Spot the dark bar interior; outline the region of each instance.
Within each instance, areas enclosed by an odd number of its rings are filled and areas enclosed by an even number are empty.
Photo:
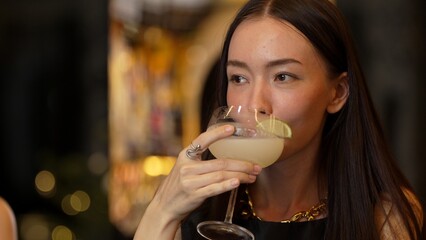
[[[9,202],[17,218],[20,239],[34,240],[49,236],[56,240],[55,233],[69,229],[72,233],[70,239],[100,239],[109,240],[131,239],[133,229],[126,229],[111,216],[110,209],[115,202],[109,199],[109,185],[113,172],[114,159],[109,153],[114,144],[111,140],[111,79],[109,62],[112,26],[117,22],[111,18],[111,2],[98,0],[87,1],[77,0],[52,1],[4,0],[0,2],[0,130],[1,134],[0,167],[0,196]],[[425,206],[426,202],[426,97],[424,93],[426,89],[426,26],[425,1],[383,0],[337,0],[337,6],[342,9],[350,23],[369,83],[371,92],[385,127],[385,131],[399,164]],[[216,7],[213,0],[205,9],[192,12],[170,10],[171,22],[183,24],[175,28],[169,23],[158,24],[157,20],[165,17],[144,14],[140,28],[156,27],[169,31],[174,45],[170,49],[182,49],[174,55],[182,58],[184,48],[189,49],[196,29],[203,28],[203,21],[228,7],[220,0]],[[188,143],[188,139],[198,130],[188,130],[193,123],[188,123],[184,110],[198,105],[189,105],[188,98],[182,97],[172,101],[170,118],[178,125],[173,131],[177,146]],[[89,197],[90,206],[78,212],[67,209],[64,199],[72,197],[79,193]],[[151,149],[146,152],[137,148],[131,148],[130,159],[161,155],[172,156],[177,153],[175,149]],[[38,185],[37,177],[49,176],[54,173],[54,189],[45,193]],[[128,43],[136,54],[141,38],[137,32],[126,30]],[[187,74],[189,66],[180,66],[175,59],[169,76]],[[129,219],[138,219],[140,212],[136,211]],[[211,61],[204,63],[204,69],[210,69]],[[244,1],[230,1],[238,3],[229,4],[232,8]],[[147,76],[158,77],[154,70]],[[201,89],[194,95],[201,96]],[[127,161],[136,164],[136,160]]]

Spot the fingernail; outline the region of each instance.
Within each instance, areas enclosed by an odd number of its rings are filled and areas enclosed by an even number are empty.
[[[261,172],[262,168],[262,167],[258,165],[254,165],[253,169],[253,173],[255,174],[259,174]]]
[[[230,126],[226,126],[225,131],[228,132],[233,132],[234,130],[234,126],[228,125]]]
[[[232,179],[231,182],[231,186],[234,187],[238,187],[239,185],[239,180],[237,179]]]

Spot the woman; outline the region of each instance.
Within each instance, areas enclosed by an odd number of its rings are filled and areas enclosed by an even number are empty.
[[[275,115],[289,124],[293,132],[292,139],[287,141],[284,153],[276,163],[264,169],[252,164],[234,159],[215,159],[208,161],[194,160],[192,153],[196,146],[205,149],[214,141],[231,135],[234,130],[230,125],[205,132],[195,139],[192,144],[181,152],[173,170],[160,187],[143,217],[134,239],[202,239],[195,230],[197,223],[203,220],[222,219],[225,211],[223,194],[241,185],[234,221],[252,231],[258,239],[421,239],[424,218],[421,206],[408,183],[397,167],[385,142],[381,127],[368,92],[364,77],[342,15],[334,5],[325,0],[254,0],[248,2],[240,11],[231,25],[227,34],[221,58],[221,76],[218,99],[213,105],[247,105]],[[294,217],[300,212],[306,212],[313,208],[317,209],[311,219]]]

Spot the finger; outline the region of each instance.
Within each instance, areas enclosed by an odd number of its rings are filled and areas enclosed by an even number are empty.
[[[205,187],[199,189],[193,194],[202,198],[206,198],[218,195],[236,188],[240,185],[240,181],[236,178],[234,178],[218,183],[209,185]]]
[[[207,149],[210,144],[218,140],[232,135],[235,130],[235,127],[231,125],[224,125],[209,130],[200,134],[197,138],[192,141],[193,146],[200,145],[203,150]],[[185,150],[189,149],[190,147],[189,145]]]
[[[258,165],[253,163],[241,160],[229,159],[213,159],[211,160],[198,162],[194,162],[194,164],[188,164],[181,167],[180,172],[183,175],[198,175],[218,171],[228,171],[239,172],[248,174],[253,175],[257,175],[261,172],[262,168]]]
[[[216,171],[218,172],[213,172],[200,175],[192,176],[182,179],[182,184],[185,189],[192,189],[192,190],[205,187],[206,186],[223,182],[225,182],[231,179],[238,179],[240,183],[252,183],[256,180],[257,176],[245,173],[240,172],[224,171]]]
[[[195,147],[193,143],[192,143],[186,148],[185,153],[185,154],[188,159],[195,160],[201,160],[200,155],[205,151],[200,144],[195,145]]]

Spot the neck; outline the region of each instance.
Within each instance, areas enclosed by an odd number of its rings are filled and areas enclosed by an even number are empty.
[[[320,202],[321,199],[325,197],[325,193],[320,191],[319,184],[318,160],[311,158],[305,158],[301,159],[287,159],[276,163],[270,167],[264,169],[256,182],[249,187],[249,191],[253,204],[254,209],[259,217],[265,220],[272,221],[278,221],[289,218],[297,212],[307,210],[316,204]]]

